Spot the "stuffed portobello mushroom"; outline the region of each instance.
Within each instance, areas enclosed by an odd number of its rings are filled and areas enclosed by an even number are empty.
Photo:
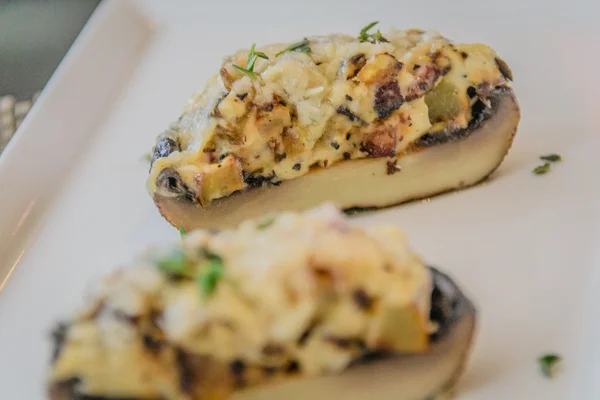
[[[204,230],[191,232],[177,245],[155,249],[100,282],[79,311],[56,328],[48,391],[50,400],[180,399],[190,400],[223,399],[337,398],[360,399],[377,389],[378,398],[423,399],[451,390],[466,363],[475,325],[475,309],[448,276],[424,265],[408,246],[402,232],[392,227],[375,227],[365,230],[351,225],[332,204],[299,214],[287,213],[246,221],[235,229],[212,232]]]
[[[481,44],[455,44],[436,33],[415,30],[369,33],[368,26],[357,38],[344,35],[309,37],[292,44],[279,44],[237,52],[225,60],[220,70],[199,93],[192,97],[177,121],[157,138],[147,187],[162,215],[175,226],[188,229],[234,226],[244,219],[282,210],[301,210],[330,200],[343,209],[384,207],[476,184],[489,175],[499,166],[510,147],[520,118],[519,108],[510,85],[513,73],[491,48]]]

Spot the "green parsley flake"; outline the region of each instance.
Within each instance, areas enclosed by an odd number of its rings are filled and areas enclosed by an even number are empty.
[[[287,52],[291,52],[293,51],[306,53],[310,53],[311,51],[310,47],[308,45],[309,41],[306,37],[303,40],[290,45],[285,49],[275,55],[275,57],[279,57],[278,56]]]
[[[173,250],[171,254],[157,261],[158,268],[163,272],[170,275],[178,277],[186,277],[191,278],[192,274],[189,268],[189,261],[183,250],[178,248]]]
[[[265,216],[257,222],[256,227],[257,230],[263,230],[267,228],[273,224],[275,222],[276,218],[273,216]]]
[[[187,234],[187,232],[183,226],[180,226],[179,231],[181,238],[185,237]]]
[[[196,278],[198,286],[202,294],[209,297],[214,292],[218,283],[223,277],[223,262],[222,258],[214,254],[206,252],[208,253],[208,259],[204,266],[201,268],[199,273]]]
[[[548,162],[547,162],[542,165],[535,167],[532,172],[537,175],[539,175],[546,174],[550,169],[550,165],[552,165]]]
[[[558,355],[553,353],[549,353],[538,358],[538,364],[539,362],[541,372],[543,376],[550,379],[554,377],[555,368],[556,364],[563,359]]]
[[[558,162],[562,161],[562,159],[560,155],[556,154],[551,154],[547,155],[541,156],[539,158],[544,161],[554,162]]]

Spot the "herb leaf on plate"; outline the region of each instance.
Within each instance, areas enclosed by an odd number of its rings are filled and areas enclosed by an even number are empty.
[[[535,167],[532,172],[537,175],[539,175],[546,174],[550,169],[550,165],[552,165],[548,162],[547,162],[542,165]]]
[[[538,362],[540,366],[540,370],[543,376],[547,378],[554,378],[555,368],[556,364],[562,360],[561,356],[554,353],[550,353],[539,357]]]
[[[556,154],[551,154],[547,155],[541,156],[539,158],[544,161],[553,162],[557,162],[562,161],[562,159],[560,155]]]

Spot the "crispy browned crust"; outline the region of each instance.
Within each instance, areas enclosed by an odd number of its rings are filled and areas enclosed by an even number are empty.
[[[492,107],[479,114],[466,129],[449,132],[448,131],[426,135],[413,144],[406,152],[398,156],[399,161],[408,156],[435,148],[461,143],[478,136],[495,117],[498,105],[504,100],[510,100],[513,124],[505,129],[509,130],[503,146],[503,154],[491,168],[481,172],[479,179],[467,184],[461,181],[451,186],[441,187],[436,191],[421,193],[416,193],[408,198],[386,203],[372,204],[349,204],[341,207],[346,210],[379,209],[394,206],[419,199],[428,198],[459,189],[463,189],[477,184],[489,178],[500,165],[508,153],[517,130],[520,114],[519,107],[513,92],[508,88],[503,88],[492,93],[489,98],[492,103]],[[228,197],[215,200],[208,206],[204,208],[184,197],[169,197],[156,193],[153,197],[155,204],[164,218],[176,227],[183,227],[187,230],[206,227],[195,221],[195,216],[201,213],[209,213],[227,203],[229,197],[243,196],[250,192],[255,191],[265,190],[265,186],[249,187],[243,191],[234,193]],[[338,168],[347,163],[357,163],[363,159],[343,161],[325,169],[333,169]],[[324,169],[320,167],[315,167],[306,175],[311,175]],[[220,227],[218,221],[212,221],[210,228]],[[361,190],[360,185],[356,185],[357,190]],[[378,158],[382,160],[389,160],[389,158]],[[281,184],[286,186],[286,181]],[[295,178],[299,180],[305,177]],[[385,168],[389,169],[389,165]]]

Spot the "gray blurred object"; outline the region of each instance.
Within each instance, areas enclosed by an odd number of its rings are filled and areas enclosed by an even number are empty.
[[[46,84],[62,59],[98,4],[101,0],[0,0],[0,152],[2,151],[28,112],[40,91]]]
[[[41,93],[38,91],[32,96],[31,100],[24,100],[16,101],[14,96],[11,95],[0,97],[0,153],[2,152],[20,125]]]

